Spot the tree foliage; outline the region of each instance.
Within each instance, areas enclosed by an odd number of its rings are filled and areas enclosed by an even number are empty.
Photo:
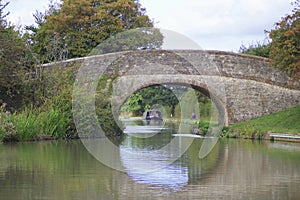
[[[17,30],[15,26],[12,25],[7,22],[6,17],[9,13],[5,13],[4,9],[5,9],[9,2],[5,3],[1,0],[0,1],[0,73],[0,89],[2,94],[9,92],[10,94],[14,94],[20,92],[19,90],[21,86],[25,76],[29,69],[32,62],[32,58],[24,40],[21,35],[19,30]]]
[[[296,0],[293,4],[295,7],[292,13],[282,18],[281,21],[275,24],[275,29],[270,31],[270,37],[272,41],[270,53],[271,65],[281,70],[287,71],[291,77],[295,78],[295,80],[299,80],[300,74],[300,0]]]
[[[174,92],[168,86],[162,85],[159,85],[155,86],[149,87],[139,91],[143,99],[142,103],[142,107],[145,108],[150,106],[150,107],[156,104],[167,107],[169,107],[171,108],[171,112],[174,116],[175,106],[180,102]]]
[[[179,101],[175,94],[171,89],[166,86],[162,85],[157,85],[145,88],[144,88],[132,94],[122,107],[122,111],[127,111],[132,112],[136,115],[142,114],[144,112],[149,108],[157,104],[166,107],[170,107],[171,109],[171,113],[174,115],[175,106],[179,103]]]
[[[247,54],[250,55],[259,56],[267,58],[269,58],[270,51],[271,47],[271,43],[263,44],[262,44],[258,42],[256,44],[252,44],[248,46],[242,45],[239,50],[239,53]]]
[[[132,94],[128,100],[128,102],[127,100],[123,106],[122,106],[121,110],[122,112],[133,113],[137,113],[141,111],[142,110],[142,106],[141,104],[143,100],[143,99],[140,93],[136,93]]]
[[[160,49],[162,45],[163,40],[163,36],[159,30],[160,29],[152,28],[137,28],[139,29],[135,29],[127,30],[125,31],[112,36],[106,40],[104,41],[91,51],[90,55],[97,55],[101,54],[117,52],[133,50],[141,50]]]
[[[269,34],[270,42],[266,44],[260,44],[259,42],[256,44],[252,44],[247,47],[243,45],[240,48],[239,52],[241,53],[259,56],[270,58],[271,66],[280,70],[285,71],[295,80],[299,80],[300,74],[300,0],[296,0],[293,4],[294,8],[291,14],[285,16],[279,22],[275,23],[275,28],[270,31],[264,31]]]
[[[126,30],[142,27],[153,27],[153,23],[145,13],[146,11],[139,3],[137,0],[62,0],[60,4],[56,3],[50,3],[49,8],[44,13],[38,12],[34,15],[37,27],[31,26],[26,28],[32,32],[32,42],[35,52],[40,56],[43,61],[47,62],[51,61],[77,57],[82,57],[87,55],[99,44],[111,36]]]

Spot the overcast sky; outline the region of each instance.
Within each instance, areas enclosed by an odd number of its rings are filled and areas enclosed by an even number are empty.
[[[155,21],[155,26],[161,28],[167,29],[178,32],[187,36],[195,41],[204,49],[208,49],[230,51],[237,51],[242,44],[247,45],[258,41],[263,42],[266,37],[263,30],[269,30],[273,28],[275,22],[279,21],[282,17],[291,12],[292,8],[290,4],[293,0],[140,0],[141,5],[146,8],[148,16]],[[8,19],[14,24],[19,25],[29,25],[35,23],[32,14],[37,10],[44,11],[47,7],[49,0],[10,0],[10,4],[6,10],[11,12]]]

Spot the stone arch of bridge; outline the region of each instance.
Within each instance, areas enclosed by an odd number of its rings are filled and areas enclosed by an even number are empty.
[[[132,94],[142,89],[153,86],[160,85],[178,85],[190,87],[200,92],[211,99],[211,100],[215,105],[218,111],[218,115],[217,117],[219,125],[228,125],[228,111],[224,97],[219,97],[219,95],[213,91],[209,89],[208,85],[203,80],[191,79],[191,77],[185,76],[173,78],[160,77],[160,75],[147,76],[143,76],[124,76],[119,78],[114,85],[114,88],[112,98],[113,112],[115,116],[119,116],[119,112],[121,107],[126,101],[130,96]]]
[[[113,97],[117,109],[113,111],[118,113],[121,105],[130,95],[139,90],[153,85],[176,84],[188,85],[193,88],[209,97],[215,104],[219,112],[219,124],[223,124],[228,125],[228,108],[226,104],[226,97],[224,83],[220,81],[221,74],[218,68],[210,56],[205,52],[201,51],[198,55],[193,55],[187,52],[182,53],[169,51],[149,51],[128,52],[119,56],[110,65],[107,70],[108,74],[113,74],[117,68],[118,77],[115,86]]]

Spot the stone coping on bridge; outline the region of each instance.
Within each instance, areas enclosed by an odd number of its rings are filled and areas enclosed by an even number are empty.
[[[203,52],[213,55],[226,55],[239,57],[246,58],[250,58],[263,61],[268,63],[270,59],[262,57],[253,55],[237,53],[233,52],[222,51],[218,50],[193,50],[185,49],[181,50],[175,49],[174,50],[170,49],[171,50],[146,50],[130,51],[126,51],[111,53],[104,54],[94,55],[83,57],[69,59],[61,61],[54,62],[48,63],[43,64],[42,66],[47,67],[64,63],[75,62],[75,61],[82,62],[86,59],[113,55],[130,53],[135,52],[155,51],[166,52],[182,53],[184,52],[186,53]]]

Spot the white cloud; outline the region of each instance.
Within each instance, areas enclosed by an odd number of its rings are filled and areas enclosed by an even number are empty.
[[[273,26],[275,22],[279,21],[281,17],[290,12],[291,12],[292,8],[290,4],[291,1],[283,0],[250,0],[246,1],[234,0],[216,0],[212,1],[202,0],[141,0],[141,4],[146,8],[149,16],[159,22],[157,25],[158,27],[165,28],[180,32],[192,38],[206,49],[237,50],[243,44],[249,44],[257,41],[261,41],[265,39],[264,30],[270,30]]]
[[[29,25],[34,24],[34,19],[33,14],[36,13],[36,10],[40,11],[44,11],[48,7],[49,1],[47,0],[11,0],[7,8],[8,11],[10,11],[10,15],[8,17],[9,21],[16,25]]]
[[[237,50],[243,44],[249,44],[256,41],[261,41],[265,39],[264,30],[270,30],[277,21],[286,14],[291,12],[292,8],[290,4],[293,0],[212,0],[140,0],[140,4],[147,9],[147,13],[150,17],[155,19],[156,25],[161,28],[168,29],[184,34],[199,43],[199,45],[206,49],[231,50]],[[28,25],[35,23],[32,14],[37,10],[45,10],[49,0],[28,0],[24,1],[18,0],[11,0],[8,10],[12,12],[9,19],[14,23]]]

